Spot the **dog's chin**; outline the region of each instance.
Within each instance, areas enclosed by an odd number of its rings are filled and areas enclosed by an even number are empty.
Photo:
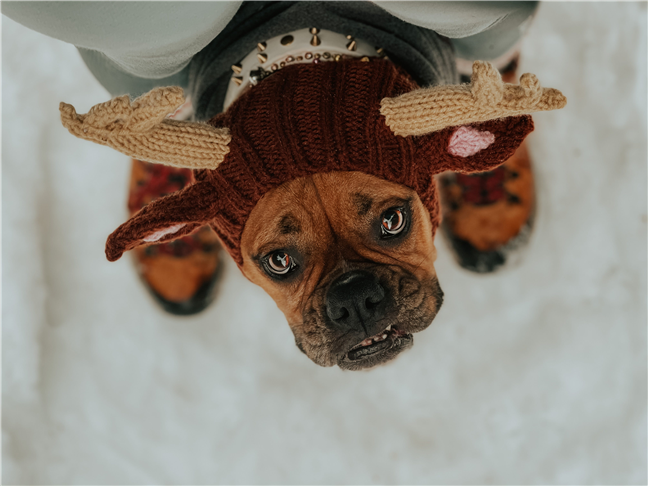
[[[403,351],[413,346],[413,335],[400,330],[398,328],[390,326],[388,330],[382,331],[376,335],[366,339],[352,348],[338,361],[338,365],[341,369],[354,371],[372,368],[390,361]]]

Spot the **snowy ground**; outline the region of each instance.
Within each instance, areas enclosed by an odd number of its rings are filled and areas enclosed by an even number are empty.
[[[81,113],[108,96],[87,71],[73,47],[32,32],[3,17],[2,115],[3,291],[3,482],[9,484],[340,483],[646,483],[646,4],[543,4],[523,48],[523,71],[533,71],[545,85],[562,89],[570,101],[564,111],[537,115],[531,146],[536,166],[540,206],[535,233],[521,262],[494,276],[478,276],[458,269],[439,239],[438,274],[447,299],[432,327],[416,337],[416,345],[390,365],[363,374],[316,367],[297,350],[286,322],[269,297],[246,281],[229,260],[217,303],[199,317],[180,319],[162,313],[140,285],[128,258],[109,264],[102,253],[106,236],[124,220],[128,159],[113,151],[69,136],[58,121],[58,101],[72,102]]]

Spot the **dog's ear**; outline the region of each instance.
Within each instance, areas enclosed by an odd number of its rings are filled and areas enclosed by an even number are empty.
[[[109,237],[106,244],[106,256],[109,261],[117,261],[125,251],[144,244],[169,241],[191,233],[212,220],[218,211],[217,196],[214,186],[205,180],[189,186],[182,190],[151,202],[114,231]]]

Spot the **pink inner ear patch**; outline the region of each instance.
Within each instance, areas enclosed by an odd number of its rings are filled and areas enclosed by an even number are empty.
[[[448,147],[448,152],[452,155],[463,157],[471,156],[488,147],[495,141],[495,137],[491,132],[485,131],[481,131],[471,127],[462,126],[454,132],[450,139]]]
[[[185,226],[185,224],[179,224],[160,230],[150,235],[143,239],[143,241],[148,242],[153,242],[158,240],[165,236],[176,232]]]

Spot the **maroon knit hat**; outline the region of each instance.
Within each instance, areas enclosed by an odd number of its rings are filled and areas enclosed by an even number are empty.
[[[359,171],[415,189],[430,214],[434,232],[440,221],[439,201],[434,175],[447,170],[469,173],[490,170],[509,158],[534,126],[530,115],[514,116],[447,128],[417,136],[396,135],[381,112],[381,101],[415,91],[419,87],[407,74],[388,60],[373,59],[369,62],[349,61],[290,65],[268,77],[245,93],[224,112],[207,122],[213,127],[229,130],[228,152],[216,169],[199,169],[195,171],[196,183],[183,190],[150,203],[109,236],[105,252],[110,262],[119,259],[124,251],[151,241],[164,242],[183,236],[209,223],[238,265],[244,264],[240,249],[242,233],[250,213],[264,194],[288,181],[318,173],[337,171]],[[116,148],[126,153],[122,144]]]

